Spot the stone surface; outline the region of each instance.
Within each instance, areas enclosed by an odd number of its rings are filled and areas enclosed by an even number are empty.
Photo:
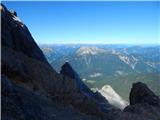
[[[62,67],[60,73],[64,75],[64,77],[69,77],[75,80],[76,82],[79,86],[79,90],[84,93],[87,97],[95,101],[95,102],[99,107],[102,111],[107,112],[111,111],[113,108],[113,106],[108,103],[107,99],[104,98],[98,91],[95,93],[88,88],[88,86],[83,83],[81,79],[77,73],[71,66],[67,61]]]
[[[11,13],[11,12],[8,11],[6,7],[2,5],[3,8],[1,8],[1,19],[2,27],[1,25],[2,37],[1,36],[2,43],[2,47],[3,45],[13,49],[17,51],[21,51],[22,52],[28,56],[30,57],[44,62],[47,63],[47,61],[41,50],[39,48],[35,42],[27,27],[24,25],[16,15],[17,15],[15,11]]]
[[[12,83],[10,79],[4,75],[2,75],[2,104],[2,119],[5,120],[66,120],[66,118],[70,120],[81,120],[79,119],[88,120],[95,120],[99,118],[97,118],[83,114],[74,109],[73,108],[64,106],[57,103],[52,102],[51,100],[44,96],[37,94],[34,93],[34,92],[24,88],[16,85],[13,83]]]
[[[160,105],[160,101],[159,97],[154,94],[144,83],[139,82],[134,84],[133,84],[130,94],[130,105],[133,105],[141,103],[149,103],[147,104],[153,105],[155,106]]]
[[[2,92],[2,103],[1,101],[2,109],[2,120],[67,120],[65,119],[74,120],[139,120],[159,120],[160,114],[159,100],[149,89],[144,87],[144,85],[139,85],[131,90],[131,105],[127,106],[124,111],[120,111],[112,108],[99,92],[94,93],[87,88],[81,80],[76,72],[72,69],[71,73],[67,73],[65,69],[60,75],[49,65],[44,56],[42,52],[39,48],[35,42],[26,26],[21,22],[14,12],[9,12],[6,7],[1,4],[1,20],[2,24],[1,35],[2,40],[1,53]],[[71,71],[71,65],[70,68]]]
[[[77,73],[71,66],[67,61],[62,67],[60,73],[64,75],[65,78],[66,76],[70,78],[74,79],[79,86],[80,91],[82,91],[88,93],[89,96],[92,96],[93,94],[93,93],[82,81]]]
[[[39,107],[44,105],[37,101],[37,105],[34,100],[27,99],[27,97],[42,99],[34,94],[40,94],[45,97],[49,98],[53,103],[57,103],[57,105],[62,104],[66,106],[72,106],[74,110],[70,114],[75,110],[77,116],[85,114],[84,117],[90,115],[98,117],[102,117],[104,113],[99,107],[96,101],[91,98],[86,92],[80,90],[81,86],[75,79],[68,77],[64,77],[64,75],[58,73],[49,65],[44,56],[42,52],[37,45],[31,35],[27,28],[19,19],[14,13],[9,12],[5,6],[1,5],[2,29],[2,43],[1,56],[2,54],[1,60],[2,74],[7,77],[7,81],[9,81],[9,85],[11,83],[15,83],[11,87],[5,88],[8,86],[3,85],[4,91],[3,89],[4,94],[6,89],[17,89],[22,88],[22,91],[26,91],[28,94],[20,94],[19,96],[29,102],[31,102],[26,105],[30,104],[27,109],[33,109],[31,114],[35,117],[33,119],[51,119],[46,117],[50,117],[50,112],[44,110],[42,111],[39,111],[44,108]],[[24,107],[18,101],[14,100],[14,97],[17,97],[17,94],[14,94],[13,101],[12,100],[12,96],[9,96],[9,99],[7,99],[2,95],[3,100],[2,103],[5,107],[3,107],[2,112],[3,119],[8,119],[5,117],[13,112],[18,117],[21,113],[23,115],[22,119],[25,118],[25,111],[20,109],[15,109],[15,106],[11,107],[10,108],[10,104],[20,104],[19,107]],[[39,113],[39,117],[36,118],[34,113]],[[43,118],[43,114],[45,114],[46,118]],[[77,113],[76,111],[81,111]],[[15,86],[19,86],[18,88]],[[31,106],[33,103],[33,107]],[[47,114],[44,112],[48,112]],[[83,112],[83,114],[79,113]],[[21,112],[18,114],[16,113]],[[19,118],[12,118],[17,119]],[[65,110],[64,113],[65,115]]]
[[[123,113],[120,114],[120,120],[134,119],[143,120],[159,120],[160,116],[160,101],[159,97],[154,94],[147,86],[146,84],[139,82],[134,84],[133,85],[130,94],[130,105],[125,108]]]

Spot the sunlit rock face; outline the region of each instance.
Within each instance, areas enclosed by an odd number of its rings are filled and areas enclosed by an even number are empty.
[[[128,102],[122,99],[118,94],[118,93],[115,92],[113,88],[109,85],[106,85],[102,87],[99,91],[108,101],[110,104],[122,110],[128,105]]]

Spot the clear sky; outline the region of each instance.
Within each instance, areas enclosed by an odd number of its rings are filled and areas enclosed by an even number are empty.
[[[12,10],[16,10],[19,18],[26,24],[30,31],[36,42],[41,43],[111,43],[113,44],[118,43],[125,44],[123,43],[130,44],[149,44],[149,43],[153,44],[160,43],[159,38],[159,25],[160,19],[159,21],[160,3],[158,2],[98,2],[75,2],[70,2],[2,2],[8,9]]]

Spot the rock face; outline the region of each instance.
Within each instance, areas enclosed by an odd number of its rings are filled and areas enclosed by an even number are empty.
[[[66,62],[62,67],[61,71],[59,72],[64,75],[65,78],[66,76],[70,78],[74,79],[79,86],[80,90],[90,94],[90,97],[92,93],[93,94],[93,92],[91,92],[91,91],[82,81],[79,76],[76,72],[75,70],[74,72],[74,70],[68,62]]]
[[[42,52],[37,45],[33,39],[33,38],[30,33],[28,29],[20,20],[17,16],[17,13],[15,11],[9,12],[7,10],[5,6],[1,5],[1,10],[2,14],[1,15],[1,19],[3,24],[2,25],[2,36],[1,41],[2,39],[2,45],[6,46],[13,49],[17,51],[20,51],[24,53],[24,54],[37,60],[43,61],[43,62],[47,63],[46,59],[43,54]]]
[[[133,85],[130,94],[130,105],[125,108],[123,113],[121,113],[118,120],[134,119],[139,120],[159,120],[160,116],[160,101],[159,97],[154,94],[144,83],[139,82],[134,84]]]
[[[94,117],[88,116],[84,114],[83,114],[76,110],[70,107],[65,107],[54,102],[47,98],[47,97],[36,94],[33,91],[25,89],[26,88],[17,85],[12,82],[9,78],[4,75],[2,75],[2,82],[1,80],[2,86],[2,120],[26,120],[66,120],[67,117],[70,120],[82,119],[83,120],[96,120]]]
[[[44,56],[42,52],[37,45],[31,35],[26,26],[21,22],[17,16],[16,12],[9,12],[5,6],[1,5],[2,34],[1,35],[2,39],[1,54],[2,92],[2,120],[67,120],[65,119],[74,120],[129,120],[159,120],[160,116],[159,98],[157,97],[147,88],[146,89],[144,85],[132,88],[131,97],[131,105],[125,108],[124,111],[120,111],[113,109],[111,105],[104,98],[100,93],[94,93],[88,89],[88,88],[81,80],[76,72],[72,68],[67,62],[62,68],[61,74],[59,74],[49,65]],[[147,100],[145,97],[146,94]],[[138,91],[139,93],[135,92]]]
[[[159,106],[160,104],[160,98],[159,100],[158,96],[157,96],[143,83],[139,82],[134,84],[133,85],[133,86],[130,93],[130,105],[140,104],[142,103],[146,103],[150,105],[157,106]]]
[[[122,110],[128,105],[127,101],[123,100],[113,89],[110,85],[106,85],[102,87],[99,91],[108,101],[110,104]]]
[[[19,119],[18,117],[25,119],[38,119],[47,120],[59,119],[60,115],[58,111],[59,108],[62,112],[61,118],[63,116],[62,120],[67,118],[75,120],[76,119],[97,119],[104,118],[105,113],[100,107],[97,100],[96,102],[92,97],[88,96],[86,92],[82,90],[83,84],[80,79],[75,79],[71,76],[65,77],[61,74],[59,74],[49,65],[44,56],[42,52],[39,48],[25,25],[20,21],[15,12],[9,12],[5,6],[1,4],[2,29],[2,48],[1,56],[2,79],[3,82],[2,87],[2,119]],[[54,108],[56,104],[57,108]],[[65,105],[65,108],[61,107]],[[89,90],[87,87],[85,89]],[[107,104],[108,107],[111,106]],[[37,114],[40,115],[36,117]],[[73,108],[68,107],[72,106]],[[19,116],[22,115],[22,117]]]
[[[79,86],[79,90],[84,93],[87,97],[95,101],[95,102],[99,108],[103,111],[108,112],[112,110],[113,109],[113,105],[112,107],[108,102],[107,99],[104,98],[99,92],[93,93],[82,81],[77,73],[71,66],[67,61],[62,67],[62,68],[60,72],[60,73],[64,75],[64,77],[69,77],[75,80],[76,82]]]

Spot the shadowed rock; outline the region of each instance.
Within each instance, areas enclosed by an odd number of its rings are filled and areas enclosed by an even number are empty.
[[[155,106],[160,105],[160,101],[159,97],[154,94],[147,86],[146,84],[139,82],[134,84],[133,84],[130,94],[130,105],[133,105],[142,103],[146,103],[150,105],[154,105]]]
[[[77,73],[71,66],[67,61],[62,67],[60,73],[63,74],[63,75],[73,79],[77,81],[76,82],[78,85],[80,90],[85,92],[90,93],[90,95],[94,93],[81,81],[81,80],[78,74]]]
[[[81,84],[78,84],[78,81],[69,77],[64,78],[64,76],[56,72],[49,64],[46,60],[42,52],[37,45],[31,35],[27,28],[19,19],[16,14],[8,11],[5,6],[1,5],[2,32],[2,55],[1,59],[2,63],[1,65],[2,69],[2,74],[7,77],[2,77],[3,81],[9,81],[7,82],[3,82],[2,105],[3,105],[2,114],[3,119],[8,119],[5,117],[12,117],[12,113],[17,117],[12,119],[40,119],[43,120],[49,119],[53,119],[52,114],[57,111],[61,108],[60,104],[66,105],[66,111],[61,110],[62,115],[62,119],[54,118],[58,120],[63,120],[67,118],[75,120],[76,119],[90,119],[88,115],[92,115],[91,119],[97,119],[101,118],[104,113],[99,107],[97,102],[93,99],[87,95],[87,92],[81,91]],[[70,111],[69,105],[73,107],[68,117],[63,117],[67,115],[67,111]],[[55,108],[52,105],[48,108],[47,102],[48,104],[52,103],[60,107]],[[41,104],[41,97],[45,99],[44,102],[46,102],[45,104]],[[6,99],[5,97],[8,93],[9,95]],[[20,103],[24,101],[26,102],[26,104]],[[17,93],[14,93],[16,89]],[[36,114],[38,114],[37,118],[36,118]],[[82,115],[86,113],[87,115]],[[19,116],[22,115],[22,118]],[[17,109],[15,108],[17,105]],[[72,116],[72,114],[76,114]]]
[[[122,113],[118,115],[120,115],[117,120],[128,120],[128,119],[132,120],[136,119],[137,120],[159,120],[160,116],[160,101],[158,97],[148,88],[146,84],[139,82],[134,84],[133,85],[130,94],[130,105],[126,107]]]
[[[35,42],[33,38],[28,29],[17,16],[16,12],[15,11],[9,12],[5,6],[1,4],[1,25],[2,36],[1,40],[2,42],[2,46],[6,46],[13,49],[17,51],[21,51],[22,52],[28,56],[37,60],[43,61],[43,62],[47,63],[47,61],[45,57],[40,49]]]
[[[12,13],[7,10],[6,7],[1,4],[1,17],[2,27],[1,31],[2,49],[1,63],[2,71],[2,118],[4,120],[56,120],[67,120],[65,119],[74,120],[128,120],[158,120],[160,117],[160,112],[159,107],[157,101],[157,96],[154,100],[155,95],[152,95],[152,92],[145,92],[142,94],[137,93],[137,91],[142,90],[138,87],[135,91],[134,88],[131,93],[132,105],[127,107],[123,112],[116,111],[112,111],[112,106],[98,93],[94,93],[88,89],[88,87],[83,83],[78,75],[67,62],[62,69],[61,74],[56,73],[54,69],[52,69],[46,60],[42,52],[39,48],[35,42],[26,26],[21,22],[14,12]],[[143,88],[142,91],[148,91],[148,89],[144,89],[141,85],[139,86]],[[146,95],[148,99],[144,99]],[[110,112],[111,114],[106,113]]]
[[[98,106],[99,106],[102,111],[107,112],[111,111],[113,109],[113,105],[112,107],[108,102],[98,91],[94,93],[95,92],[93,92],[88,88],[89,87],[85,85],[82,81],[77,73],[71,66],[67,61],[62,67],[60,73],[64,75],[64,77],[69,77],[75,80],[78,85],[80,91],[82,92],[87,96],[92,99],[96,101],[97,105]]]
[[[66,118],[70,120],[76,120],[80,119],[85,120],[96,120],[98,119],[81,113],[78,111],[70,107],[68,107],[55,103],[48,98],[44,96],[39,94],[35,94],[34,92],[17,85],[12,82],[11,81],[9,78],[4,75],[2,75],[2,107],[1,105],[2,111],[2,120],[66,120]]]

